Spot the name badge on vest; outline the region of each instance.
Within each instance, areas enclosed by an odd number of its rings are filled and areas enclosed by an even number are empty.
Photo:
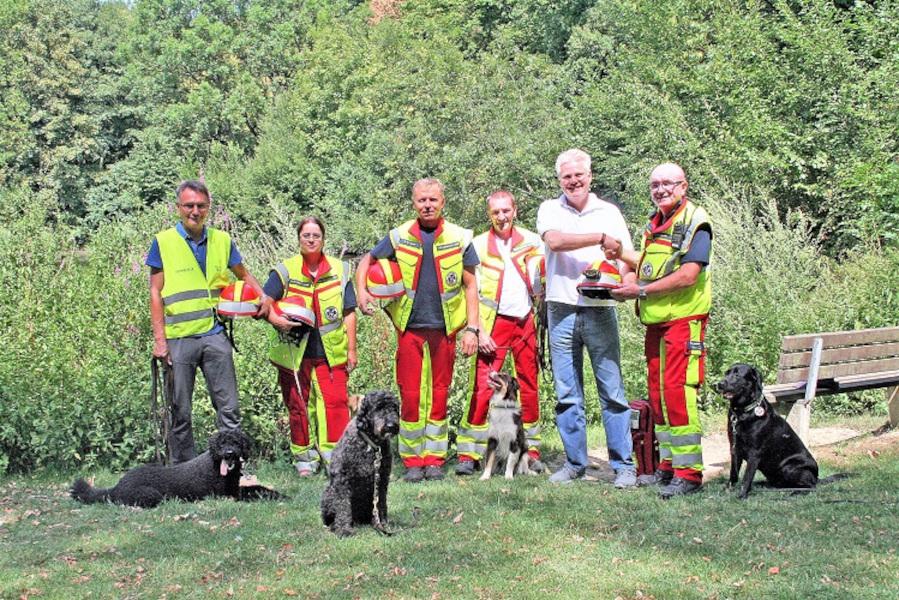
[[[399,241],[400,245],[403,245],[419,249],[421,248],[421,243],[417,241],[413,240],[409,240],[402,237]]]
[[[453,242],[445,244],[439,245],[436,247],[437,251],[449,250],[450,249],[457,248],[461,245],[460,244],[459,242]]]

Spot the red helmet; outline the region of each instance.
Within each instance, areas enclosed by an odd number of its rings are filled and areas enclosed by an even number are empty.
[[[371,295],[380,299],[389,299],[401,296],[405,293],[401,270],[398,263],[385,259],[378,259],[371,262],[367,272],[366,286]]]
[[[254,316],[258,313],[260,299],[257,291],[242,281],[237,281],[222,289],[217,306],[217,311],[219,315],[229,318],[242,318]]]
[[[596,262],[583,272],[583,280],[577,284],[578,292],[588,298],[603,299],[612,299],[608,291],[621,286],[622,278],[615,264],[606,260],[602,260]]]
[[[315,315],[312,309],[308,307],[305,300],[300,296],[289,296],[273,303],[272,308],[276,315],[283,317],[291,321],[312,326],[315,324]]]

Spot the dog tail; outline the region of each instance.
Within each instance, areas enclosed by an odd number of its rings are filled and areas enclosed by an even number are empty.
[[[79,479],[75,481],[70,490],[70,494],[72,498],[86,504],[102,502],[108,501],[110,489],[94,488],[84,479]]]
[[[825,478],[819,479],[817,483],[818,486],[827,484],[849,478],[851,475],[848,473],[836,473],[829,476]]]

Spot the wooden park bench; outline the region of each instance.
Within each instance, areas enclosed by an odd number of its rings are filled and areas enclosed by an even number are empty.
[[[788,420],[804,442],[808,443],[811,402],[816,396],[851,392],[877,388],[886,388],[890,427],[899,426],[899,326],[873,329],[794,335],[783,338],[776,383],[765,387],[764,393],[768,401],[778,406],[778,412],[789,413]]]

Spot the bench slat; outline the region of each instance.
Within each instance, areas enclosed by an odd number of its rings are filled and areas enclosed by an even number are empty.
[[[824,340],[825,348],[831,348],[837,346],[843,346],[874,343],[899,342],[899,327],[887,327],[861,330],[832,332],[803,334],[784,337],[782,343],[782,352],[791,352],[811,349],[815,338],[820,337]]]
[[[846,362],[886,358],[899,356],[899,342],[893,342],[832,349],[826,349],[822,352],[821,361],[822,365]],[[780,363],[780,368],[784,369],[808,366],[811,358],[811,350],[802,352],[786,353],[781,354]]]
[[[854,375],[873,374],[882,372],[899,370],[899,357],[892,357],[883,359],[827,365],[822,365],[819,371],[818,378],[824,380]],[[778,372],[777,383],[782,384],[807,381],[809,368],[786,369]]]

